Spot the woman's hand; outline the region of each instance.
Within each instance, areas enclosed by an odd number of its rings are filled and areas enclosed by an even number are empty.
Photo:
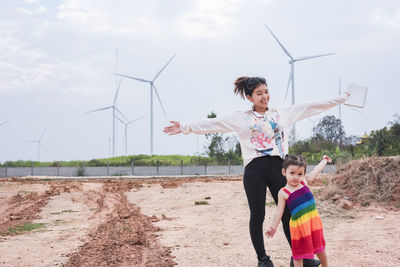
[[[268,238],[272,238],[276,232],[276,228],[275,230],[271,225],[269,229],[269,230],[266,231],[266,235]]]
[[[176,121],[171,121],[169,122],[173,124],[172,125],[164,127],[163,132],[169,134],[169,135],[173,135],[178,134],[183,132],[180,129],[180,123]]]

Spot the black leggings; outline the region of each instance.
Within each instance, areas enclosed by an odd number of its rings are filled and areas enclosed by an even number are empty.
[[[245,190],[247,197],[250,210],[250,221],[249,226],[251,239],[259,260],[265,255],[266,255],[264,246],[263,231],[262,229],[265,216],[266,192],[266,188],[268,187],[274,199],[275,203],[277,203],[279,190],[286,185],[286,177],[282,175],[282,166],[283,160],[277,156],[262,156],[254,159],[245,167],[243,181]],[[284,232],[290,246],[291,246],[291,241],[289,225],[290,216],[290,211],[286,204],[284,213],[282,217],[282,221]]]

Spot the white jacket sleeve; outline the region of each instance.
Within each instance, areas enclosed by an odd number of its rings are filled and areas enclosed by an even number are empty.
[[[196,122],[190,123],[180,123],[180,128],[183,134],[188,134],[192,133],[199,134],[203,134],[218,133],[216,132],[222,133],[233,132],[237,131],[240,127],[239,122],[242,116],[241,112],[236,112],[232,114],[232,115],[202,120]]]
[[[337,97],[328,100],[324,100],[313,102],[296,105],[284,107],[277,108],[280,115],[282,124],[287,126],[292,124],[297,121],[307,118],[320,113],[336,106],[340,104],[344,103],[348,96],[344,93]]]

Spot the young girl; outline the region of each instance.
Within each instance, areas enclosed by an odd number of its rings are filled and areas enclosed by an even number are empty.
[[[327,267],[327,257],[325,251],[325,242],[323,234],[322,223],[316,208],[315,200],[307,184],[312,183],[317,176],[323,169],[326,164],[332,161],[327,155],[324,155],[322,161],[308,174],[306,174],[306,162],[302,156],[291,155],[286,157],[283,163],[282,174],[287,178],[287,184],[278,193],[278,205],[271,225],[265,234],[271,238],[274,236],[284,211],[286,202],[290,210],[291,214],[289,225],[291,236],[292,250],[294,267],[303,267],[303,259],[313,258],[315,253],[321,262],[323,267]]]

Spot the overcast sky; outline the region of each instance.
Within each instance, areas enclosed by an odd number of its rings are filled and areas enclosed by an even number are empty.
[[[0,160],[37,160],[37,145],[26,140],[38,139],[44,130],[40,161],[104,158],[109,156],[109,139],[112,135],[112,117],[109,111],[86,114],[90,110],[111,105],[116,91],[116,68],[120,73],[151,80],[173,54],[177,54],[155,83],[167,114],[165,117],[160,106],[154,97],[154,154],[192,154],[204,152],[204,137],[192,135],[167,136],[161,132],[170,120],[193,121],[205,118],[213,110],[218,116],[250,108],[250,104],[233,94],[233,80],[242,75],[266,77],[271,94],[271,106],[289,105],[290,94],[285,105],[284,96],[290,70],[287,57],[264,26],[266,23],[294,57],[299,57],[334,52],[336,55],[296,63],[295,73],[296,103],[336,97],[341,76],[343,90],[350,83],[368,86],[367,108],[357,111],[342,107],[342,118],[347,135],[359,135],[386,126],[395,112],[399,113],[400,9],[399,1],[375,0],[331,1],[303,0],[299,1],[257,0],[130,1],[124,0],[109,1],[103,0],[1,0],[0,8],[0,123],[11,120],[0,127]],[[150,85],[123,78],[116,105],[130,119],[144,117],[128,127],[128,154],[148,154],[150,150]],[[308,119],[297,124],[299,139],[309,138],[313,123]],[[116,137],[117,155],[124,155],[124,127],[119,122]],[[312,118],[316,122],[325,115],[339,115],[336,108]],[[118,49],[118,66],[116,66],[116,49]]]

